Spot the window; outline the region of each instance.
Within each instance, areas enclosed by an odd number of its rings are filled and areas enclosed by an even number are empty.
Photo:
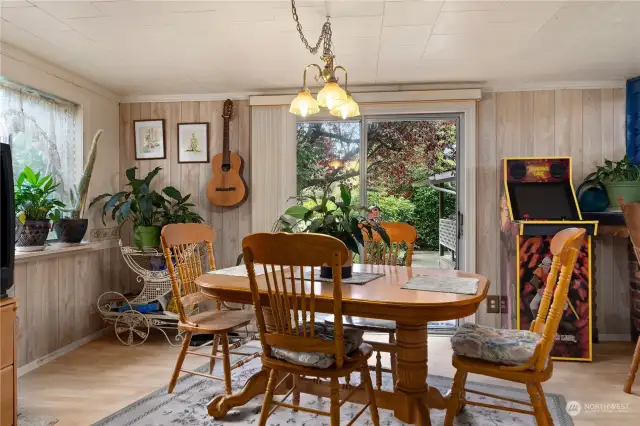
[[[44,174],[52,174],[59,184],[57,194],[62,201],[69,204],[69,189],[77,182],[79,175],[78,165],[82,165],[82,158],[78,149],[76,128],[79,109],[78,105],[57,99],[34,90],[3,81],[0,85],[0,142],[10,144],[12,151],[14,178],[27,166]]]

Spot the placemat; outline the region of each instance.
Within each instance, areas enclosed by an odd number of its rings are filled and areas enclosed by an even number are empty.
[[[207,272],[207,274],[218,275],[223,275],[241,277],[248,277],[248,275],[245,264],[241,265],[225,268]],[[254,266],[256,276],[264,275],[264,269],[262,264],[255,263]],[[279,266],[275,266],[275,270],[277,271],[281,268]],[[270,266],[268,271],[271,272]]]
[[[348,284],[363,285],[385,275],[382,273],[375,273],[357,272],[353,272],[352,277],[348,278],[343,278],[341,282],[343,284]],[[316,268],[314,277],[315,281],[325,281],[323,282],[333,281],[333,278],[325,278],[320,276],[320,268]],[[311,281],[311,270],[305,271],[304,278],[305,281]]]
[[[447,277],[441,276],[421,276],[421,275],[411,278],[411,279],[400,288],[405,289],[437,292],[461,294],[476,295],[478,288],[478,279],[472,278]]]

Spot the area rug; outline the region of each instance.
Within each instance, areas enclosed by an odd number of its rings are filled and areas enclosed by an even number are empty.
[[[40,415],[32,413],[22,409],[20,409],[17,418],[18,422],[18,426],[50,426],[54,425],[58,423],[58,419],[53,417]]]
[[[167,387],[161,389],[98,422],[93,426],[170,426],[179,425],[202,426],[245,425],[257,425],[262,402],[262,396],[253,399],[244,406],[230,410],[224,418],[217,420],[207,414],[207,404],[214,396],[223,392],[224,383],[197,376],[185,376],[178,382],[173,394],[167,394]],[[519,426],[535,426],[536,422],[532,416],[523,415],[495,410],[469,406],[458,415],[455,422],[455,426],[496,426],[500,425]],[[294,413],[288,409],[279,407],[266,423],[270,426],[282,426],[292,424],[302,426],[329,426],[329,418],[313,414],[301,412]],[[573,422],[565,410],[566,402],[561,395],[547,394],[546,398],[556,426],[572,426]],[[489,392],[506,397],[527,400],[529,395],[523,390],[507,387],[469,382],[467,387],[482,392]],[[238,392],[249,378],[262,368],[259,358],[234,371],[233,392]],[[301,394],[301,402],[304,406],[324,411],[329,411],[330,405],[329,400],[310,395]],[[347,424],[363,406],[356,404],[347,403],[341,407],[341,424]],[[451,387],[451,378],[430,375],[427,382],[444,393]],[[396,419],[391,411],[380,409],[379,413],[381,426],[400,426],[406,424]],[[443,424],[445,412],[441,410],[431,410],[431,419],[434,426]],[[368,411],[357,420],[356,425],[372,425]],[[493,399],[470,394],[470,399],[491,403],[502,403]],[[383,377],[383,389],[390,389],[392,380],[390,375],[386,374]],[[359,381],[359,373],[353,375],[351,384],[356,385]],[[205,372],[209,367],[205,365],[198,370]],[[220,370],[217,375],[224,374]]]

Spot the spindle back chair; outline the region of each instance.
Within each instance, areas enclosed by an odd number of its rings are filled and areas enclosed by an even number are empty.
[[[530,326],[530,331],[540,336],[532,355],[527,361],[519,365],[505,365],[465,356],[453,355],[453,362],[456,372],[445,419],[445,426],[452,426],[456,414],[465,404],[526,414],[534,415],[539,426],[554,425],[547,406],[541,384],[552,376],[552,363],[550,355],[567,300],[569,288],[576,261],[585,242],[586,230],[581,228],[568,228],[557,233],[552,239],[550,248],[553,258],[551,266],[546,282],[546,286],[536,319]],[[464,388],[468,373],[484,375],[525,384],[532,403],[482,393]],[[532,408],[531,410],[482,403],[466,399],[465,393],[470,393],[493,397]]]
[[[396,265],[401,264],[400,249],[403,244],[407,244],[407,249],[405,261],[405,266],[410,267],[412,264],[414,245],[418,235],[415,227],[406,223],[394,222],[379,222],[384,229],[389,237],[390,245],[386,245],[379,234],[373,231],[371,238],[367,232],[363,232],[364,243],[363,260],[363,264],[386,265]]]
[[[400,247],[406,243],[406,255],[404,259],[404,266],[411,267],[415,242],[418,236],[415,227],[406,223],[394,222],[381,222],[380,224],[388,235],[390,243],[388,247],[378,232],[372,231],[372,239],[367,232],[363,232],[364,243],[363,254],[363,263],[378,265],[401,265],[403,260],[400,256]],[[376,353],[376,365],[371,367],[376,372],[376,386],[379,391],[382,387],[382,374],[389,371],[392,376],[392,381],[395,387],[397,376],[396,337],[396,327],[393,321],[353,317],[345,317],[343,321],[345,326],[356,328],[367,332],[388,334],[388,344],[375,341],[365,341],[370,344]],[[390,369],[382,367],[382,353],[389,353],[390,363]],[[327,322],[332,324],[334,317],[328,317]]]
[[[215,262],[213,252],[213,243],[215,239],[215,231],[208,225],[191,223],[166,225],[161,231],[161,239],[168,272],[171,280],[173,296],[179,316],[178,329],[184,332],[183,344],[167,391],[171,394],[181,372],[207,377],[225,382],[225,392],[231,394],[231,371],[252,359],[261,356],[259,352],[250,353],[232,352],[253,338],[246,330],[244,338],[229,345],[228,333],[247,326],[254,318],[253,312],[240,310],[220,310],[222,304],[216,300],[216,311],[200,312],[200,305],[207,299],[194,281],[206,271],[206,264],[203,264],[203,257],[207,257],[209,270],[215,270]],[[202,356],[210,358],[209,374],[181,369],[187,354]],[[188,350],[193,334],[214,334],[211,355]],[[224,377],[212,376],[216,358],[223,361]],[[240,360],[231,365],[231,354],[241,356]],[[222,356],[216,354],[220,345],[222,346]]]
[[[625,203],[623,198],[619,196],[619,200],[621,208],[629,234],[637,260],[640,262],[640,203]],[[632,393],[632,387],[634,383],[636,375],[640,366],[640,339],[638,339],[624,388],[624,392],[628,393]]]
[[[349,254],[343,242],[331,236],[316,234],[257,233],[247,236],[243,241],[243,252],[249,278],[263,350],[262,365],[271,369],[259,424],[264,425],[272,411],[270,406],[280,406],[330,416],[332,426],[339,426],[339,377],[350,376],[354,370],[367,371],[362,374],[364,388],[369,392],[370,402],[361,411],[356,418],[370,406],[374,424],[378,424],[375,400],[366,361],[371,355],[371,348],[362,346],[353,354],[345,354],[344,332],[342,321],[342,299],[341,268]],[[299,394],[296,384],[300,376],[331,377],[331,413],[326,413],[299,406]],[[334,323],[333,340],[322,339],[316,332],[316,298],[326,286],[331,286],[333,313],[338,320]],[[335,363],[329,368],[318,368],[285,361],[275,355],[275,351],[289,351],[295,353],[316,352],[334,357]],[[294,386],[280,402],[273,402],[273,396],[280,371],[288,374],[281,383],[291,376]],[[319,272],[316,268],[327,265],[331,267],[334,279],[330,282],[320,282],[316,278]],[[293,404],[283,403],[293,393]]]

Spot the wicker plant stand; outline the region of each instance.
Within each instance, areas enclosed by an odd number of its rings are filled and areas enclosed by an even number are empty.
[[[137,281],[143,284],[142,290],[137,294],[133,296],[114,291],[105,292],[98,298],[97,305],[98,311],[106,323],[113,324],[116,337],[124,344],[130,346],[140,345],[146,341],[152,328],[163,333],[168,342],[173,346],[180,346],[183,340],[183,333],[177,329],[178,315],[166,310],[167,296],[171,291],[171,282],[165,264],[164,255],[156,250],[142,250],[132,247],[122,245],[120,240],[121,252],[125,261],[129,267],[137,276]],[[153,302],[159,302],[164,310],[145,313],[139,311],[135,306]],[[171,338],[167,333],[167,329],[176,331],[175,337]]]

